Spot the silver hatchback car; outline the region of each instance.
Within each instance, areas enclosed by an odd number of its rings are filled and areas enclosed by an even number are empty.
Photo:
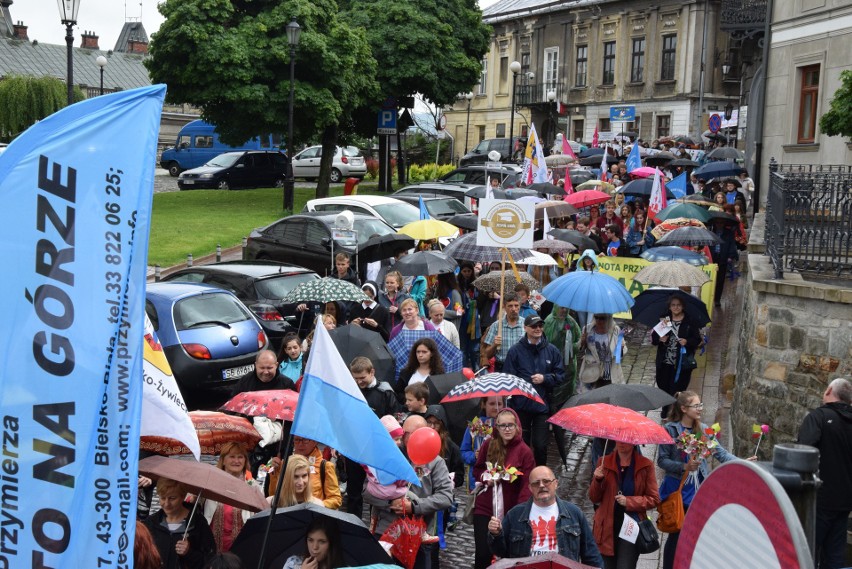
[[[330,178],[331,183],[339,183],[345,178],[351,177],[363,179],[367,172],[366,163],[358,148],[353,146],[337,147],[333,160]],[[292,162],[293,166],[294,178],[319,178],[320,163],[322,155],[322,146],[311,146],[294,155]]]

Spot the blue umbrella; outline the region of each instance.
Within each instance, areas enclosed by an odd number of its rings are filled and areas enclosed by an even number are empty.
[[[626,311],[634,304],[633,298],[619,281],[608,275],[595,271],[575,271],[562,276],[549,284],[542,290],[543,296],[554,304],[572,309],[579,312],[586,312],[600,314],[611,314]]]
[[[463,366],[463,357],[461,351],[439,332],[426,330],[409,330],[403,329],[389,342],[388,347],[395,357],[396,363],[395,381],[398,377],[400,372],[407,362],[412,347],[415,341],[424,337],[432,338],[436,343],[444,365],[445,373],[460,372]]]
[[[681,261],[696,266],[707,265],[709,262],[703,254],[695,251],[691,251],[677,246],[659,246],[653,247],[641,253],[642,258],[652,262],[661,261]]]
[[[700,179],[707,180],[714,178],[735,177],[746,170],[732,162],[722,161],[708,163],[693,171],[693,175]]]

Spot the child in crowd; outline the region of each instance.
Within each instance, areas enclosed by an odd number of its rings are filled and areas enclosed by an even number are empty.
[[[294,333],[290,333],[285,336],[282,342],[281,350],[278,355],[279,365],[279,372],[283,375],[289,378],[294,382],[298,381],[302,374],[303,366],[303,352],[298,334]]]
[[[419,415],[425,418],[428,409],[427,403],[429,395],[429,389],[424,382],[420,382],[409,385],[405,388],[405,405],[408,411],[409,415]]]

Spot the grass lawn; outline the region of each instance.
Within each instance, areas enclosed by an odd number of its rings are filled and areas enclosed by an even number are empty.
[[[202,190],[154,194],[148,264],[166,267],[184,262],[190,252],[195,258],[214,253],[218,243],[224,248],[240,244],[243,237],[248,236],[252,229],[268,224],[284,216],[281,189],[259,189],[238,191]],[[294,211],[300,212],[308,200],[315,197],[315,188],[295,188]],[[359,184],[358,193],[375,193],[376,183]],[[330,188],[330,196],[342,195],[343,185],[335,185]]]

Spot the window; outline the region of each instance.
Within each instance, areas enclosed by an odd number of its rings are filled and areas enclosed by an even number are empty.
[[[480,78],[478,94],[483,95],[487,93],[488,67],[487,58],[483,58],[481,62],[482,66]]]
[[[485,126],[478,126],[478,140],[481,141],[485,140]]]
[[[575,78],[575,87],[584,87],[587,85],[588,63],[588,45],[582,45],[577,47],[576,63]]]
[[[598,121],[598,128],[599,132],[609,132],[611,127],[610,120],[609,118],[599,118]]]
[[[507,93],[508,77],[508,57],[501,57],[500,60],[499,76],[499,80],[500,92]]]
[[[542,100],[547,100],[547,92],[551,90],[556,90],[558,78],[558,61],[559,47],[552,47],[544,49],[544,64]]]
[[[500,138],[506,137],[506,124],[504,123],[499,123],[497,124],[496,125],[496,135],[499,139]]]
[[[643,77],[645,58],[645,38],[634,38],[632,41],[631,76],[631,83],[639,83],[643,81]]]
[[[584,120],[581,119],[577,120],[572,120],[572,139],[576,141],[580,141],[584,140]]]
[[[818,64],[800,68],[801,77],[799,113],[798,124],[797,142],[801,144],[815,143],[815,135],[819,89],[820,66]]]
[[[656,118],[656,138],[666,137],[670,135],[671,115],[658,115]]]
[[[530,52],[525,52],[521,54],[520,62],[521,64],[521,69],[520,73],[522,76],[526,76],[526,74],[529,70],[530,66]]]
[[[212,148],[213,144],[213,135],[200,135],[196,137],[196,148]]]
[[[602,83],[604,85],[614,85],[615,71],[616,42],[605,42],[604,45],[603,68]]]
[[[660,80],[664,81],[673,80],[675,79],[675,66],[677,35],[668,35],[663,37],[663,43]]]

